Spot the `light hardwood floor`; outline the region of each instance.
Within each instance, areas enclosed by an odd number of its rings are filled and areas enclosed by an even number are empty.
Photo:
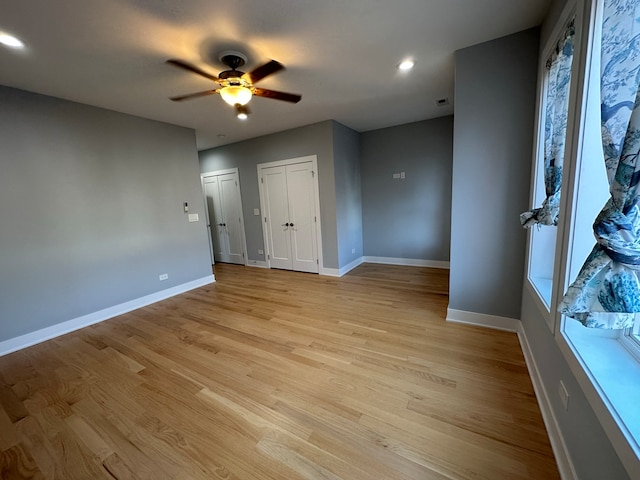
[[[516,334],[445,323],[449,274],[446,270],[364,264],[340,279],[300,273],[218,264],[215,268],[217,283],[0,358],[0,478],[91,479],[364,479],[369,480],[408,479],[558,479],[558,474]]]

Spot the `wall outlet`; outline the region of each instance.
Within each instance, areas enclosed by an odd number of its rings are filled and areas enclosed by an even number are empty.
[[[253,211],[254,216],[259,216],[260,214],[260,210],[258,208],[254,208]]]
[[[258,252],[258,254],[263,255],[264,253],[265,252],[261,249],[259,249]]]
[[[168,274],[160,274],[159,276],[159,280],[162,281],[167,280],[169,278]]]
[[[393,173],[392,178],[395,179],[399,179],[401,178],[401,174],[399,173]]]
[[[565,410],[568,410],[569,394],[563,382],[561,381],[560,380],[559,387],[559,393],[560,399],[563,405]]]
[[[189,214],[188,217],[188,221],[191,222],[198,222],[199,220],[199,216],[196,212],[196,214]]]
[[[401,172],[400,173],[400,177],[401,179],[405,179],[405,172],[403,171]]]

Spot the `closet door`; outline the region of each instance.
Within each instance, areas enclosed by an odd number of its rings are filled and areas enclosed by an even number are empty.
[[[209,224],[211,236],[211,248],[215,262],[245,264],[244,242],[241,199],[237,171],[236,173],[212,174],[203,178],[204,189],[209,217]]]
[[[307,162],[286,166],[287,190],[288,197],[292,267],[295,271],[318,273],[319,269],[317,261],[316,228],[314,188],[314,174],[311,162]]]
[[[270,263],[270,267],[292,270],[293,266],[291,255],[291,236],[289,230],[289,207],[286,171],[284,166],[266,168],[262,169],[262,180],[264,196],[264,213]]]
[[[245,264],[244,252],[244,248],[241,213],[241,203],[240,192],[238,182],[238,174],[230,174],[220,175],[218,178],[220,198],[223,219],[226,250],[224,254],[226,259],[219,261],[230,263]]]
[[[222,206],[220,200],[220,193],[218,176],[214,176],[204,178],[204,185],[207,207],[209,215],[209,221],[212,245],[211,246],[214,260],[224,262],[226,258],[226,253],[228,249],[226,232],[223,227],[224,221],[222,211]]]
[[[282,166],[265,167],[261,169],[261,178],[263,193],[267,245],[271,267],[299,271],[318,273],[319,269],[317,251],[314,175],[312,162],[302,162]]]

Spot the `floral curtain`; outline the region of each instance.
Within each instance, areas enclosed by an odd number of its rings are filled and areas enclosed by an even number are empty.
[[[546,198],[541,207],[520,214],[520,220],[523,227],[529,227],[535,224],[550,225],[557,225],[560,202],[560,193],[566,134],[572,60],[573,61],[575,28],[572,20],[547,63],[547,87],[544,132],[544,174]]]
[[[575,281],[569,288],[560,305],[560,312],[581,322],[588,327],[610,329],[621,329],[631,327],[640,308],[640,192],[638,186],[640,179],[640,21],[640,0],[605,0],[602,30],[601,85],[601,126],[604,158],[610,189],[611,196],[596,219],[593,227],[597,243],[584,264]]]

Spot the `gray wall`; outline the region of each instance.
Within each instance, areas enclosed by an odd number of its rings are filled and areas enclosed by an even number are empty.
[[[456,77],[451,231],[450,309],[514,318],[520,315],[526,232],[520,227],[519,214],[527,209],[529,204],[530,172],[535,111],[539,35],[537,28],[464,49],[456,52]]]
[[[580,480],[625,480],[630,479],[575,378],[557,345],[545,321],[529,293],[525,290],[522,307],[522,321],[526,336],[555,415],[574,466]],[[570,395],[570,409],[565,410],[557,393],[561,379]]]
[[[0,86],[0,341],[5,340],[84,315],[211,274],[205,222],[188,223],[182,202],[189,202],[192,212],[204,216],[194,131],[187,129]],[[160,283],[157,276],[167,272],[169,280]]]
[[[317,155],[320,197],[323,256],[324,266],[328,268],[338,268],[338,251],[336,221],[336,196],[334,180],[334,168],[332,134],[334,121],[327,121],[285,131],[199,152],[201,173],[230,168],[239,168],[248,255],[249,260],[265,261],[265,256],[258,254],[258,250],[264,250],[261,216],[254,216],[253,209],[260,208],[259,191],[257,173],[257,164],[311,155]]]
[[[364,256],[372,256],[443,261],[449,261],[451,206],[451,189],[453,134],[453,116],[439,118],[361,133],[362,204],[363,216]],[[405,179],[393,179],[393,173],[405,171]]]
[[[524,329],[541,378],[546,390],[549,394],[551,405],[560,427],[579,479],[584,480],[625,480],[629,478],[625,470],[574,376],[528,289],[524,288],[523,293],[521,318]],[[566,2],[565,0],[555,0],[541,30],[541,45],[546,45],[554,27]],[[565,411],[556,392],[561,379],[565,385],[570,396],[570,408]]]
[[[338,267],[343,267],[363,256],[363,241],[362,218],[360,158],[359,143],[359,133],[337,122],[333,122],[334,169],[335,173],[336,207],[337,232],[338,240]]]

